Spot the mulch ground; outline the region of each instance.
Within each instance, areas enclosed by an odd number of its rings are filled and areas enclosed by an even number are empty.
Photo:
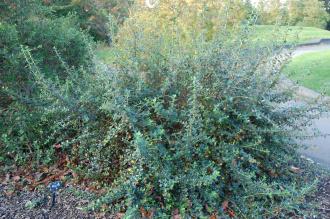
[[[316,209],[319,214],[318,218],[323,219],[330,219],[330,177],[321,181],[319,185],[318,190],[314,197],[313,197],[316,202],[320,204],[318,208],[319,209]]]
[[[87,212],[81,209],[87,206],[92,198],[87,195],[81,195],[77,196],[75,191],[69,187],[63,189],[58,192],[55,206],[51,208],[51,195],[45,190],[33,191],[21,191],[14,194],[8,194],[6,186],[0,184],[0,219],[76,219],[109,218],[117,218],[104,213],[99,213]],[[311,201],[314,201],[321,204],[315,210],[320,215],[312,219],[330,219],[330,177],[329,177],[322,180],[319,184],[317,193],[313,196]]]
[[[8,195],[6,191],[6,187],[0,185],[0,219],[77,219],[106,218],[114,218],[109,215],[98,213],[87,212],[84,210],[82,208],[87,206],[91,199],[88,196],[84,197],[78,196],[69,188],[61,189],[56,196],[56,201],[54,206],[52,208],[52,200],[50,192],[46,192],[45,190],[39,191],[21,191],[14,194]]]

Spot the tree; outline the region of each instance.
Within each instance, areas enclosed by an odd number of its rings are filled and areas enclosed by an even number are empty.
[[[329,20],[329,16],[327,15],[326,10],[324,3],[321,2],[317,0],[289,0],[288,4],[289,24],[292,25],[312,26],[317,27],[323,28],[325,27],[328,20]]]
[[[330,0],[319,0],[324,3],[325,8],[328,13],[330,13]]]
[[[0,124],[0,163],[5,160],[15,158],[16,165],[22,164],[23,160],[27,160],[33,157],[36,163],[52,153],[49,150],[45,153],[50,147],[44,147],[45,137],[50,135],[51,125],[43,122],[50,122],[60,114],[47,115],[40,111],[41,107],[46,107],[47,103],[42,103],[39,101],[46,86],[39,86],[41,81],[48,80],[52,82],[46,84],[58,95],[58,90],[54,89],[54,84],[65,84],[71,73],[66,69],[89,69],[93,58],[91,53],[92,43],[90,37],[85,32],[81,30],[72,16],[62,17],[54,17],[49,7],[42,5],[41,1],[33,0],[8,0],[0,2]],[[38,76],[34,75],[28,67],[33,65],[33,71],[41,72]],[[34,152],[30,154],[30,158],[24,153],[29,150]],[[33,62],[26,61],[33,58]],[[13,157],[12,151],[16,154]],[[65,99],[62,95],[61,100]]]
[[[295,25],[302,22],[303,14],[302,15],[303,7],[303,2],[301,1],[293,0],[289,0],[288,3],[288,10],[289,24],[291,25]]]
[[[259,24],[266,24],[266,20],[267,16],[266,7],[267,9],[266,2],[264,1],[259,1],[257,6],[258,16],[258,20]]]
[[[246,12],[246,14],[248,18],[255,15],[256,13],[255,7],[253,5],[251,1],[252,0],[246,0],[244,3],[244,8]]]
[[[317,0],[289,0],[284,3],[280,0],[264,0],[258,2],[257,9],[259,17],[259,23],[262,24],[297,25],[308,26],[312,26],[321,28],[325,27],[329,17],[326,12],[326,8],[324,3]]]
[[[323,3],[318,0],[304,0],[303,3],[303,25],[306,26],[313,26],[323,28],[325,28],[328,20],[329,20],[329,16],[326,11],[324,3]]]
[[[120,176],[106,197],[96,205],[111,204],[111,209],[127,209],[125,218],[141,218],[140,214],[153,214],[153,218],[169,218],[175,214],[182,218],[225,218],[226,208],[223,203],[233,200],[233,209],[239,218],[271,218],[275,208],[278,216],[285,215],[277,212],[284,210],[283,204],[292,200],[292,195],[278,189],[279,179],[283,177],[286,183],[292,180],[284,175],[286,166],[291,165],[285,157],[294,153],[286,150],[290,140],[287,139],[287,125],[300,120],[293,119],[291,109],[277,110],[276,106],[289,100],[277,96],[276,85],[272,79],[279,76],[281,65],[268,67],[267,63],[270,57],[277,56],[271,52],[266,57],[261,58],[266,51],[279,51],[274,48],[261,48],[254,51],[253,43],[241,39],[248,37],[243,33],[230,34],[232,29],[228,22],[221,20],[235,15],[236,7],[218,4],[224,1],[162,1],[155,7],[142,6],[134,11],[121,30],[115,48],[119,50],[117,69],[122,69],[123,76],[118,77],[126,96],[122,104],[114,103],[113,106],[123,107],[118,112],[127,112],[124,118],[110,121],[123,121],[131,124],[118,127],[130,127],[132,139],[121,166],[129,168],[120,171]],[[111,98],[111,100],[120,100],[123,98]],[[282,205],[278,208],[276,201]],[[116,87],[116,91],[122,90]],[[268,194],[280,194],[275,196]],[[270,88],[270,92],[265,91]]]
[[[282,4],[281,0],[271,0],[273,1],[269,1],[269,3],[268,20],[270,24],[279,24],[283,25],[286,24],[287,20],[287,8]]]
[[[287,8],[282,4],[281,0],[263,0],[265,1],[260,1],[258,4],[257,9],[259,13],[259,20],[261,24],[269,24],[267,25],[276,24],[285,25],[287,22]]]

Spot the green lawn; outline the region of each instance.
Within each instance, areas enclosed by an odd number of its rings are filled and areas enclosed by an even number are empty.
[[[97,49],[96,50],[96,57],[104,62],[104,63],[111,64],[112,60],[113,60],[114,56],[113,50],[109,47],[105,45],[99,45]]]
[[[263,41],[277,41],[281,42],[285,41],[289,43],[301,43],[316,39],[326,38],[330,38],[330,31],[325,30],[313,27],[309,27],[287,26],[283,26],[263,25],[257,25],[254,27],[252,27],[252,33],[254,40]]]
[[[304,86],[319,92],[323,92],[328,95],[330,95],[330,51],[324,51],[318,52],[308,53],[298,56],[291,61],[283,70],[285,74],[286,74],[292,79],[299,82]]]

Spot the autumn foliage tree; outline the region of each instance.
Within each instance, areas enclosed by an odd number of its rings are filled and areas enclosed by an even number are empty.
[[[272,1],[268,0],[263,0],[258,3],[257,9],[259,16],[259,23],[264,24],[294,25],[306,26],[310,26],[322,28],[326,28],[325,27],[329,18],[329,16],[326,12],[326,8],[324,3],[318,0],[290,0],[283,2],[279,0]]]
[[[329,20],[329,16],[327,15],[324,3],[318,0],[305,0],[303,1],[291,0],[288,2],[289,24],[294,24],[306,26],[313,26],[323,28],[325,27],[328,20]]]

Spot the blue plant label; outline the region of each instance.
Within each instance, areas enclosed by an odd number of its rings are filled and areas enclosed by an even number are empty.
[[[62,184],[60,181],[54,181],[56,182],[52,182],[49,186],[49,188],[51,192],[55,192],[61,188]]]

